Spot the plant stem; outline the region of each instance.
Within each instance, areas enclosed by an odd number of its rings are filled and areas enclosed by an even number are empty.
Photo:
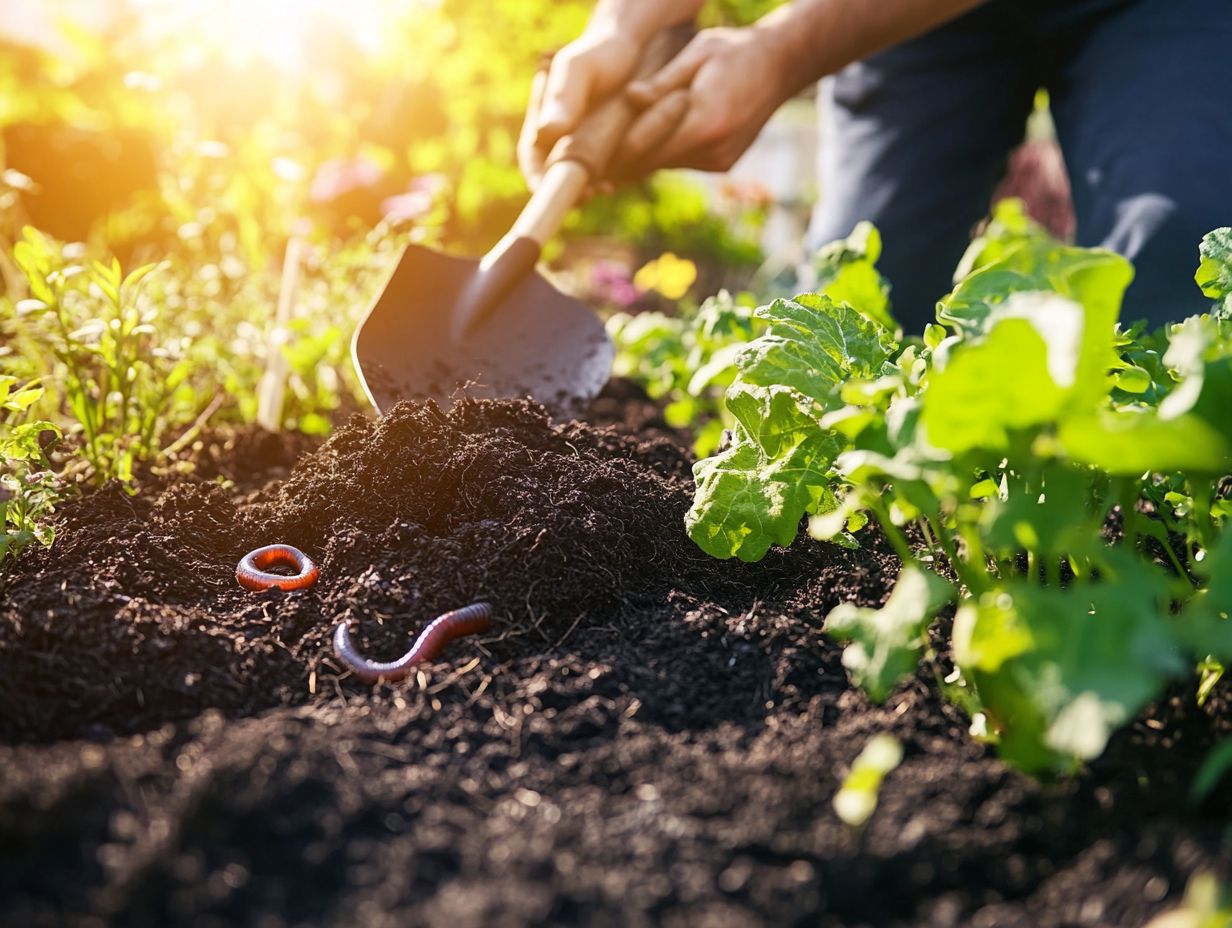
[[[90,463],[97,469],[99,468],[99,452],[97,442],[97,429],[89,414],[90,406],[85,391],[85,381],[74,355],[74,342],[64,317],[61,298],[62,288],[58,286],[55,301],[51,309],[58,324],[63,342],[61,357],[69,369],[70,379],[65,389],[77,393],[81,413],[80,420],[86,439]]]
[[[905,566],[910,563],[915,563],[916,559],[903,533],[892,522],[882,496],[878,495],[869,502],[870,508],[874,513],[882,527],[887,539]]]
[[[975,566],[982,562],[982,554],[978,560],[973,559],[970,564],[960,557],[953,541],[940,526],[932,522],[932,515],[924,517],[926,524],[931,524],[939,544],[942,548],[946,558],[962,585],[975,596],[984,591],[988,587],[986,571]],[[971,567],[976,567],[980,572],[982,576],[978,579],[972,574]]]

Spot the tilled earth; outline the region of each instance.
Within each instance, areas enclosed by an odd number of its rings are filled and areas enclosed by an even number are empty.
[[[855,554],[803,540],[755,565],[716,562],[699,553],[680,528],[691,495],[690,456],[678,437],[628,390],[607,395],[590,423],[554,427],[529,403],[462,404],[445,416],[433,407],[403,405],[378,423],[357,417],[286,473],[295,446],[255,435],[136,497],[108,488],[64,509],[53,550],[29,552],[0,586],[0,925],[302,926],[768,925],[1137,926],[1179,898],[1191,874],[1227,865],[1228,799],[1187,802],[1193,772],[1232,720],[1222,688],[1200,709],[1180,691],[1136,720],[1092,769],[1073,781],[1044,785],[1014,773],[966,736],[966,720],[936,695],[945,655],[878,707],[848,685],[837,650],[818,633],[822,618],[838,601],[883,602],[898,565],[874,536]],[[452,643],[443,658],[398,685],[361,686],[341,672],[328,643],[338,620],[358,619],[362,646],[381,659],[396,656],[428,618],[481,598],[497,607],[492,633]],[[886,730],[903,741],[907,757],[883,787],[880,807],[862,832],[844,827],[830,805],[848,766],[870,737]],[[276,541],[298,545],[318,560],[322,580],[307,592],[251,594],[235,585],[234,564],[249,548]]]

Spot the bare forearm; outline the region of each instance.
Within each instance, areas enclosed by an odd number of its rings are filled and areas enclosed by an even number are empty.
[[[633,35],[640,41],[645,41],[662,30],[694,19],[704,4],[704,0],[599,0],[591,16],[589,28],[607,29]]]
[[[780,55],[785,72],[785,89],[790,96],[813,82],[875,52],[920,34],[981,4],[985,0],[795,0],[763,17],[753,28],[763,30]]]

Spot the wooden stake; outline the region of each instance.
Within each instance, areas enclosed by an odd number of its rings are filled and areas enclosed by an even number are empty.
[[[296,294],[298,287],[301,261],[302,241],[293,235],[288,241],[283,264],[278,301],[274,323],[268,334],[266,346],[266,367],[258,389],[257,424],[270,431],[280,431],[287,373],[287,364],[282,349],[289,338],[288,324],[294,315]]]

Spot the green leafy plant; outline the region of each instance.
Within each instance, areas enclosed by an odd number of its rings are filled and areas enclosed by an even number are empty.
[[[0,541],[0,567],[34,541],[49,547],[55,535],[47,521],[61,497],[59,480],[52,472],[47,455],[48,446],[60,438],[60,432],[52,423],[42,420],[28,421],[28,411],[43,395],[43,389],[34,382],[20,384],[13,376],[0,376],[0,461],[4,462],[0,476],[0,526],[4,527]]]
[[[43,354],[54,373],[45,381],[58,387],[56,398],[73,423],[71,436],[79,442],[82,456],[96,482],[113,478],[131,482],[135,462],[157,456],[169,423],[191,419],[201,399],[187,382],[191,367],[180,345],[158,340],[157,309],[140,300],[140,283],[157,268],[148,264],[124,276],[118,261],[75,264],[66,261],[64,247],[28,227],[12,252],[31,294],[13,306],[27,356]]]
[[[724,290],[695,309],[684,307],[675,315],[653,312],[632,315],[620,313],[609,318],[608,329],[618,349],[613,372],[642,384],[652,398],[668,400],[664,415],[671,426],[695,431],[694,450],[700,455],[710,454],[720,444],[724,428],[733,421],[723,406],[723,394],[735,376],[735,354],[763,328],[761,321],[754,316],[749,295],[732,296]]]
[[[1127,261],[1108,252],[1062,246],[1021,223],[1007,221],[967,254],[968,273],[939,305],[938,320],[919,340],[900,340],[890,331],[878,288],[850,288],[842,299],[812,293],[757,309],[768,328],[739,352],[725,404],[737,421],[731,447],[695,465],[696,497],[685,524],[696,543],[714,556],[758,560],[771,546],[791,543],[805,518],[812,536],[852,545],[866,522],[874,519],[905,564],[897,587],[881,611],[839,606],[826,621],[827,632],[848,643],[844,660],[852,677],[880,700],[928,651],[924,628],[946,602],[958,602],[951,643],[956,670],[947,691],[972,712],[974,732],[999,743],[1004,757],[1031,771],[1065,771],[1100,754],[1112,732],[1201,660],[1208,680],[1232,654],[1232,590],[1219,567],[1232,559],[1232,537],[1222,531],[1229,508],[1216,492],[1216,479],[1232,467],[1232,332],[1218,316],[1196,317],[1155,335],[1117,329],[1120,298],[1133,273]],[[1208,239],[1198,280],[1211,280],[1212,248]]]
[[[723,396],[737,377],[737,359],[747,344],[765,331],[771,310],[755,312],[752,294],[733,295],[724,290],[695,310],[684,304],[673,316],[663,313],[615,314],[607,326],[618,348],[614,372],[643,384],[652,398],[668,400],[665,416],[674,427],[692,429],[696,435],[694,450],[700,456],[709,455],[720,446],[724,432],[740,425],[736,409]],[[820,250],[807,270],[817,294],[838,302],[858,305],[886,328],[896,328],[889,307],[889,286],[874,267],[881,250],[880,234],[870,223],[860,223],[849,238],[831,244]]]
[[[1182,903],[1151,920],[1145,928],[1232,928],[1232,890],[1213,873],[1203,872],[1194,875],[1187,884]]]
[[[832,804],[840,819],[851,828],[861,828],[871,817],[879,802],[880,792],[885,778],[897,768],[903,759],[903,749],[899,741],[889,734],[879,734],[870,739],[853,764],[841,787],[834,797]]]
[[[1232,318],[1232,228],[1225,227],[1213,231],[1203,238],[1200,248],[1201,260],[1195,279],[1205,295],[1219,301],[1217,312],[1224,319]]]

